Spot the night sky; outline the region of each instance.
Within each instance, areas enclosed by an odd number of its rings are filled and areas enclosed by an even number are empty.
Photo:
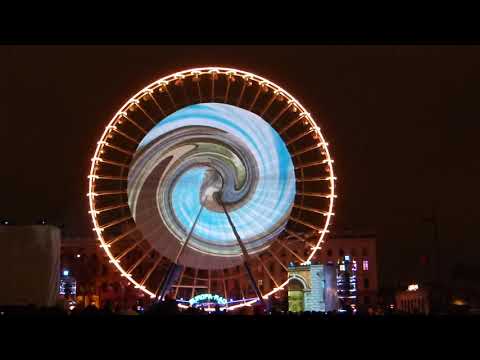
[[[236,67],[264,76],[290,91],[311,112],[329,142],[338,181],[334,224],[339,227],[373,230],[377,233],[382,280],[387,284],[399,279],[414,279],[420,255],[432,251],[432,228],[424,220],[435,206],[438,216],[444,275],[448,275],[450,267],[457,263],[476,263],[480,245],[478,239],[480,162],[477,158],[480,126],[480,47],[430,46],[94,46],[2,46],[0,50],[0,88],[2,128],[0,134],[0,144],[3,156],[0,216],[22,224],[33,223],[42,217],[55,224],[64,224],[65,233],[72,235],[92,235],[86,194],[88,169],[95,146],[106,124],[121,105],[140,89],[162,76],[187,68],[212,65]]]

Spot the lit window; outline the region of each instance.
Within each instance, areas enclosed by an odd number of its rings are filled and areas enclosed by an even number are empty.
[[[346,265],[342,264],[340,266],[340,271],[345,271],[345,266]]]
[[[364,271],[368,271],[369,267],[368,260],[363,260],[362,267],[362,268]]]
[[[353,272],[357,271],[357,262],[354,260],[353,259],[352,266],[352,271],[355,271]]]

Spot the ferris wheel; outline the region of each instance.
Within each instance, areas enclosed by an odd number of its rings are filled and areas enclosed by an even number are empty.
[[[285,90],[267,79],[241,70],[218,67],[206,67],[185,70],[162,78],[143,88],[123,105],[109,122],[99,140],[93,157],[89,177],[89,205],[96,235],[111,264],[134,286],[152,298],[161,299],[169,292],[176,298],[180,307],[192,306],[194,298],[221,298],[222,309],[233,310],[260,301],[285,288],[288,283],[287,271],[290,263],[308,264],[320,249],[331,219],[335,194],[333,166],[327,143],[315,121],[302,105]],[[301,252],[294,242],[303,244]]]

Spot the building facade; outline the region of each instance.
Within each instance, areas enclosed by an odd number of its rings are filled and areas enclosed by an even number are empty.
[[[321,250],[317,252],[316,256],[312,261],[313,263],[337,265],[338,271],[341,271],[340,267],[347,257],[354,268],[355,275],[356,305],[362,307],[369,307],[377,304],[378,288],[378,278],[377,255],[376,237],[374,234],[349,231],[333,231],[326,238]],[[309,241],[309,244],[293,238],[288,240],[290,245],[300,256],[307,257],[318,235],[313,233],[306,233],[301,235]]]
[[[106,303],[110,303],[113,309],[127,310],[139,304],[143,305],[143,302],[150,302],[142,292],[130,285],[127,279],[121,277],[119,273],[109,264],[105,254],[100,248],[98,243],[94,238],[86,237],[64,237],[62,240],[60,263],[61,269],[61,274],[68,273],[68,277],[74,279],[76,284],[75,294],[71,297],[81,306],[87,306],[92,304],[98,307],[103,307]],[[62,296],[65,294],[58,294]]]
[[[62,240],[61,259],[61,270],[67,269],[77,282],[77,298],[81,299],[86,305],[93,301],[98,306],[102,306],[107,300],[128,308],[137,301],[141,300],[147,303],[152,300],[146,298],[143,293],[129,284],[127,280],[119,275],[108,261],[98,243],[94,238],[73,237],[66,237]],[[356,280],[355,288],[357,293],[355,301],[358,306],[375,304],[378,289],[376,253],[376,240],[374,235],[363,235],[348,233],[334,233],[326,239],[323,247],[312,261],[313,266],[322,265],[330,265],[339,269],[340,263],[347,255],[357,268],[355,272]],[[266,264],[267,270],[260,265],[256,271],[257,285],[263,293],[273,285],[270,274],[277,278],[285,276],[285,267],[292,258],[288,248],[284,248],[276,254],[284,266],[277,262]],[[289,264],[295,267],[301,266],[301,259],[306,259],[311,251],[311,247],[318,235],[305,233],[303,237],[308,240],[308,243],[287,237],[288,247],[296,253],[295,261]],[[275,295],[274,301],[287,302],[288,292],[296,287],[301,288],[298,282],[289,284],[285,290]],[[224,283],[228,289],[238,286],[233,280],[228,280]],[[241,288],[238,292],[238,298],[242,298]]]
[[[407,290],[403,291],[397,292],[395,300],[396,304],[396,310],[402,312],[412,314],[423,314],[428,315],[431,311],[431,306],[430,291],[426,288],[419,288],[418,285],[410,285]]]
[[[378,279],[376,239],[375,235],[367,234],[357,234],[345,232],[343,233],[337,233],[327,238],[323,248],[319,251],[318,261],[323,264],[337,264],[343,261],[347,256],[355,267],[357,300],[356,301],[358,306],[370,306],[376,304],[378,292]]]
[[[301,312],[306,311],[325,312],[337,310],[336,271],[335,266],[331,265],[323,265],[317,264],[315,265],[310,265],[290,266],[288,269],[288,310],[291,312]]]

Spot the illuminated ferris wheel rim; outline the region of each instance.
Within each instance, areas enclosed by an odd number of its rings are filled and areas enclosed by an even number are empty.
[[[288,104],[299,109],[302,116],[309,124],[319,139],[318,146],[324,150],[326,159],[325,163],[328,167],[330,187],[328,211],[324,214],[326,218],[323,230],[318,230],[319,237],[305,263],[309,263],[317,251],[321,249],[322,244],[333,214],[333,204],[335,196],[335,178],[331,159],[327,144],[317,124],[303,105],[286,90],[267,79],[247,71],[223,67],[199,67],[176,72],[151,83],[131,97],[114,115],[106,127],[97,144],[90,170],[88,185],[88,193],[90,212],[96,235],[101,247],[107,255],[110,261],[118,270],[122,276],[129,280],[132,284],[152,298],[157,297],[154,293],[138,282],[120,265],[120,261],[115,259],[110,250],[110,246],[104,239],[102,233],[103,229],[99,224],[94,200],[95,194],[94,187],[98,162],[101,162],[101,154],[103,146],[107,143],[107,136],[116,128],[115,124],[133,104],[139,104],[141,98],[159,88],[166,87],[169,83],[189,77],[198,77],[205,74],[242,77],[245,81],[256,81],[260,87],[273,90],[275,97],[282,97],[286,99]],[[284,288],[288,284],[289,278],[280,285],[262,296],[265,299]],[[250,306],[260,299],[258,297],[253,300],[225,308],[230,311],[240,307]],[[186,306],[179,304],[180,308]]]

